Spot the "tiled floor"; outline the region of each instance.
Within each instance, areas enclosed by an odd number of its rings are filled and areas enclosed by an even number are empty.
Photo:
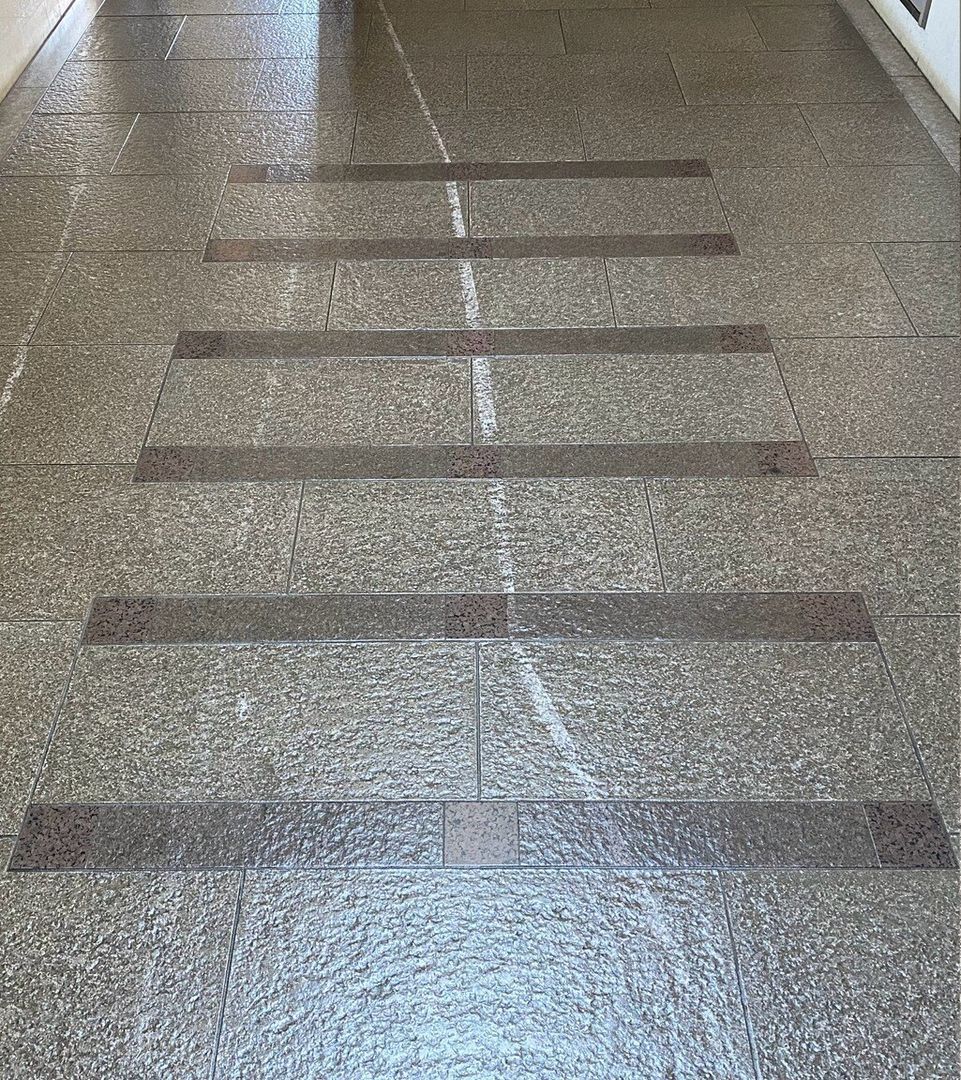
[[[84,33],[81,6],[0,106],[0,872],[0,1072],[17,1080],[268,1080],[956,1080],[959,781],[959,302],[957,132],[865,1],[772,0],[107,0]]]

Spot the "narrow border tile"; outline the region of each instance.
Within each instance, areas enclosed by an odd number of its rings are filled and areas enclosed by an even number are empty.
[[[956,866],[950,841],[939,814],[932,803],[879,802],[865,804],[865,812],[881,866],[887,868],[910,869],[947,869]]]

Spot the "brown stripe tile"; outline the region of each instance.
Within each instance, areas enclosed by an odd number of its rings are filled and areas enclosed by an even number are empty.
[[[952,868],[955,864],[949,838],[944,828],[941,818],[933,804],[905,802],[878,802],[865,804],[865,812],[881,866],[902,869]]]
[[[10,870],[110,870],[143,869],[172,870],[203,868],[374,866],[433,867],[443,864],[442,807],[439,803],[366,802],[360,803],[264,803],[31,805],[28,810],[11,859]]]
[[[514,594],[315,594],[311,595],[95,597],[83,636],[85,646],[157,644],[450,639],[571,639],[575,640],[876,641],[872,623],[859,593],[692,594],[594,593],[570,594],[518,593]]]
[[[395,330],[324,331],[188,331],[179,333],[174,350],[174,358],[306,358],[330,356],[459,356],[617,353],[626,355],[768,353],[772,347],[765,327],[759,325],[720,325],[616,328]]]
[[[837,867],[878,866],[860,803],[645,802],[616,801],[612,802],[520,802],[518,806],[521,866],[614,866],[674,868]]]
[[[740,252],[732,234],[642,234],[617,236],[552,236],[505,238],[476,237],[363,239],[223,239],[210,241],[205,250],[203,262],[284,262],[350,260],[468,260],[524,258],[579,258],[682,256],[706,257],[736,255]]]
[[[519,179],[566,179],[631,177],[636,178],[675,178],[712,176],[708,161],[699,159],[615,160],[539,162],[476,162],[319,165],[278,163],[261,166],[233,165],[229,171],[227,183],[309,183],[359,181],[469,181]]]

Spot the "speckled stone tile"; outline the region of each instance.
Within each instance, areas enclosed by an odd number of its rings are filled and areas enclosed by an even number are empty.
[[[451,111],[435,114],[433,118],[450,157],[455,161],[501,161],[582,160],[585,154],[575,109],[558,107],[549,112],[522,109]],[[358,117],[352,157],[353,162],[381,162],[438,161],[437,147],[429,130],[418,113],[401,116],[386,112],[361,112]]]
[[[817,102],[868,102],[897,99],[899,92],[876,59],[866,50],[854,50],[782,52],[677,52],[672,61],[687,104],[784,104]]]
[[[345,110],[369,108],[393,112],[418,110],[418,102],[403,69],[394,56],[382,55],[360,59],[266,60],[251,107],[260,110],[325,109]],[[466,108],[465,77],[465,61],[463,57],[432,56],[418,57],[416,75],[418,85],[432,110]]]
[[[904,479],[844,474],[820,479],[736,480],[727,481],[657,480],[648,483],[662,563],[668,590],[725,591],[832,589],[863,591],[872,610],[880,614],[919,614],[958,610],[959,550],[957,510],[958,482],[946,479]]]
[[[421,1079],[455,1071],[467,1076],[510,1075],[517,1080],[554,1076],[657,1076],[668,1061],[691,1077],[722,1074],[731,1080],[748,1080],[752,1072],[719,885],[713,877],[649,877],[626,873],[451,869],[431,872],[250,873],[237,938],[218,1071],[225,1080],[256,1075],[264,1080],[314,1073],[333,1080],[396,1073]]]
[[[32,1077],[170,1075],[198,1080],[209,1075],[237,894],[238,875],[215,873],[148,876],[141,874],[99,875],[0,875],[0,946],[5,956],[18,958],[0,971],[0,995],[7,1003],[0,1024],[0,1048],[10,1076]]]
[[[497,415],[497,432],[489,440],[477,424],[476,440],[510,443],[606,443],[685,440],[798,439],[798,430],[773,355],[654,356],[588,355],[509,357],[474,361],[479,376],[489,380]]]
[[[391,13],[391,21],[407,55],[419,60],[422,55],[439,54],[463,54],[560,55],[566,52],[565,41],[557,11],[452,11],[410,10]],[[371,30],[370,49],[372,53],[393,54],[395,47],[378,19]]]
[[[471,418],[470,377],[468,360],[379,358],[330,358],[313,360],[173,360],[152,425],[149,442],[161,445],[208,446],[313,446],[347,444],[424,444],[469,442]]]
[[[74,255],[35,335],[35,344],[86,343],[107,339],[113,342],[174,343],[179,332],[188,329],[324,329],[333,264],[229,264],[199,263],[198,253]]]
[[[919,334],[926,335],[961,335],[961,253],[957,244],[939,243],[898,243],[876,245],[875,249],[879,259]]]
[[[948,241],[958,239],[961,229],[956,175],[945,165],[936,166],[848,167],[788,169],[714,169],[714,179],[731,226],[739,241],[765,240],[857,243],[867,241]]]
[[[0,101],[0,155],[5,154],[18,136],[21,130],[28,121],[37,103],[44,92],[42,87],[17,86],[10,89]]]
[[[108,174],[118,156],[135,118],[135,114],[95,114],[35,115],[27,122],[5,157],[0,160],[0,175],[30,174],[35,175]]]
[[[868,245],[754,245],[750,254],[720,259],[661,258],[608,260],[611,288],[619,326],[644,325],[712,324],[733,322],[765,324],[772,335],[791,337],[911,335],[913,328],[875,255]]]
[[[80,656],[37,791],[38,802],[72,802],[468,798],[476,792],[474,676],[473,650],[469,644],[357,644],[206,646],[142,646],[135,649],[86,649]]]
[[[169,360],[169,349],[153,346],[98,346],[72,348],[0,347],[0,384],[8,383],[10,390],[0,429],[0,463],[135,462]]]
[[[861,37],[843,11],[833,4],[819,5],[803,5],[782,7],[766,6],[749,7],[752,19],[768,49],[778,51],[819,50],[852,50],[863,48]]]
[[[129,17],[166,15],[255,13],[280,11],[283,6],[283,0],[105,0],[99,11],[99,16],[124,16]]]
[[[16,831],[38,769],[46,742],[64,687],[80,631],[77,623],[0,622],[0,833]]]
[[[286,162],[345,162],[349,159],[354,122],[353,114],[346,112],[313,112],[276,114],[259,112],[222,113],[160,113],[139,115],[114,169],[118,173],[162,173],[201,172],[218,169],[233,163],[266,163],[280,159]]]
[[[224,186],[221,178],[139,177],[88,177],[20,176],[0,178],[0,244],[9,251],[74,250],[148,251],[201,249],[207,237]]]
[[[889,801],[866,804],[864,808],[881,868],[902,869],[954,869],[957,865],[953,854],[949,837],[937,808],[933,803]]]
[[[299,490],[296,485],[271,484],[206,487],[131,485],[127,467],[71,468],[7,467],[0,469],[0,526],[5,539],[0,561],[0,618],[76,618],[82,615],[92,594],[99,592],[216,591],[246,593],[284,588],[292,543]]]
[[[615,325],[603,260],[516,259],[476,261],[471,264],[483,326],[516,327],[582,327]],[[453,262],[339,262],[332,294],[329,329],[452,327],[461,328],[468,325],[458,264]]]
[[[362,55],[367,45],[369,14],[359,11],[355,14],[309,14],[297,13],[220,15],[188,15],[170,53],[170,59],[239,58],[298,58],[316,56],[336,57]]]
[[[920,1077],[930,1080],[950,1080],[956,1075],[958,1014],[957,963],[957,879],[949,873],[892,873],[888,871],[849,871],[832,873],[748,874],[725,882],[742,976],[764,1076],[810,1080],[844,1075]]]
[[[200,61],[127,61],[66,63],[37,106],[37,113],[106,113],[210,110],[243,110],[250,106],[261,65],[257,60],[204,60]]]
[[[83,61],[164,60],[184,20],[178,17],[112,18],[100,16],[92,21],[71,54],[70,61]]]
[[[571,54],[616,52],[684,50],[746,51],[763,50],[765,46],[746,8],[733,5],[720,5],[715,8],[652,10],[614,10],[562,11],[561,17],[567,49]]]
[[[602,235],[727,232],[728,225],[711,178],[599,178],[589,179],[478,181],[470,185],[471,232],[479,236]]]
[[[878,620],[878,634],[909,723],[913,731],[940,809],[950,830],[958,831],[961,814],[961,781],[961,751],[959,747],[958,717],[961,712],[958,665],[959,647],[959,621],[957,617],[939,618],[899,618]]]
[[[599,109],[620,105],[650,107],[684,102],[669,57],[664,52],[643,52],[628,56],[615,54],[586,54],[551,57],[526,57],[470,56],[467,60],[467,91],[471,109],[523,108],[558,109],[574,104]]]
[[[705,156],[714,165],[818,165],[824,162],[816,141],[797,107],[793,105],[723,106],[682,106],[670,108],[640,108],[625,110],[620,100],[607,109],[590,103],[581,108],[581,120],[588,159],[683,157]]]
[[[489,645],[481,646],[480,683],[484,798],[813,799],[924,798],[926,789],[876,645],[868,643],[704,643],[614,644]]]
[[[451,802],[444,805],[444,860],[446,866],[495,866],[516,864],[518,860],[518,811],[515,802]]]
[[[509,549],[517,588],[533,590],[624,589],[647,591],[660,587],[656,559],[642,481],[586,479],[582,480],[478,481],[474,480],[387,482],[341,481],[307,484],[294,563],[293,589],[298,592],[403,591],[504,592],[502,552]]]
[[[961,171],[961,129],[958,121],[925,78],[908,76],[894,78],[897,87],[955,172]]]
[[[60,279],[67,258],[60,254],[24,254],[8,258],[0,258],[0,344],[26,344],[30,339],[50,297]]]
[[[775,343],[778,360],[806,439],[815,456],[956,456],[961,446],[961,374],[957,363],[961,338],[888,338],[851,340],[785,341]]]
[[[941,154],[906,102],[893,100],[879,103],[861,104],[810,104],[799,107],[830,165],[901,165],[942,163]]]

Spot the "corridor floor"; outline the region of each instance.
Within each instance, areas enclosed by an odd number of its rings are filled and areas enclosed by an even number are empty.
[[[0,1074],[20,1080],[446,1080],[944,1080],[957,1077],[958,505],[959,404],[958,193],[950,123],[922,124],[911,103],[933,93],[862,2],[725,3],[697,0],[309,0],[107,0],[98,13],[82,0],[73,23],[48,45],[0,107],[0,633]]]

